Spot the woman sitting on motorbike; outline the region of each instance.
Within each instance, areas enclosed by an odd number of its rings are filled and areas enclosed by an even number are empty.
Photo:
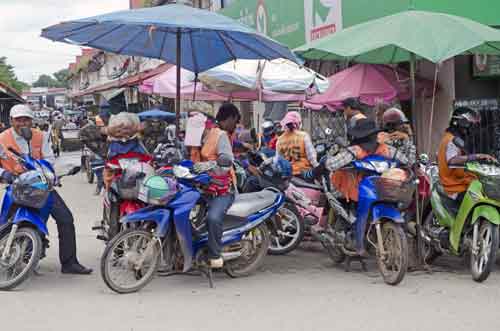
[[[287,113],[281,122],[282,127],[285,129],[284,133],[277,139],[276,150],[277,155],[289,161],[292,166],[292,172],[294,176],[298,176],[306,174],[312,167],[318,167],[317,154],[309,134],[301,130],[302,123],[301,116],[297,111],[292,111]]]
[[[331,179],[334,186],[342,195],[347,202],[351,201],[358,202],[358,193],[359,184],[363,178],[363,174],[353,169],[341,169],[355,160],[360,160],[371,155],[376,155],[383,156],[389,159],[395,159],[404,165],[408,165],[408,160],[404,154],[399,152],[397,149],[384,143],[379,142],[378,135],[380,131],[373,120],[367,119],[359,119],[348,133],[352,138],[352,142],[350,146],[342,150],[334,156],[329,156],[322,160],[321,164],[312,171],[314,177],[320,177],[325,171],[334,172]]]

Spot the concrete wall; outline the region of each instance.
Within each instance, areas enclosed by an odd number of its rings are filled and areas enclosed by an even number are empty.
[[[423,98],[421,95],[417,100],[417,119],[418,123],[416,132],[418,139],[420,152],[424,152],[432,156],[436,154],[438,146],[444,132],[448,125],[453,103],[455,99],[455,67],[453,59],[444,63],[439,67],[438,78],[439,89],[436,96],[432,127],[430,127],[430,123],[432,107],[432,98]],[[429,79],[434,80],[436,65],[428,62],[421,62],[418,67],[418,75]]]
[[[486,79],[476,79],[472,77],[472,58],[469,56],[460,56],[455,58],[455,68],[456,74],[455,78],[456,94],[456,99],[483,99],[496,98],[500,97],[500,79],[496,78]]]

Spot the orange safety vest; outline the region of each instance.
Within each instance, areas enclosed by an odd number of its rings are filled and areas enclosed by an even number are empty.
[[[201,149],[200,153],[202,162],[211,161],[216,161],[218,157],[218,152],[217,148],[220,137],[224,134],[224,131],[217,127],[211,129],[208,133],[206,140]],[[215,187],[210,187],[219,193],[224,193],[228,191],[232,183],[236,183],[236,175],[232,167],[228,176],[214,176],[212,173],[212,177],[221,181],[225,183],[222,188],[219,184],[217,188]]]
[[[278,149],[278,153],[291,163],[292,167],[292,171],[293,175],[299,175],[303,172],[313,167],[307,158],[305,143],[306,132],[294,130],[295,131],[287,131],[282,134],[278,139],[277,145]]]
[[[342,169],[334,172],[331,177],[331,180],[336,189],[343,194],[347,201],[358,201],[359,195],[359,184],[364,179],[364,175],[358,171],[354,169]],[[356,159],[360,160],[370,155],[370,154],[359,146],[355,145],[357,146],[352,146]],[[386,144],[380,144],[374,154],[386,157],[391,157],[389,149]]]
[[[5,153],[7,159],[0,159],[0,164],[2,168],[16,175],[22,174],[25,170],[21,164],[16,160],[12,152],[9,151],[9,148],[13,148],[16,152],[21,153],[21,149],[16,142],[13,133],[14,128],[10,128],[0,134],[0,145]],[[37,129],[31,129],[32,133],[31,148],[31,154],[33,158],[38,159],[42,158],[43,133]]]
[[[471,182],[477,178],[475,175],[465,172],[464,169],[456,168],[450,168],[446,159],[446,152],[448,144],[455,138],[452,133],[446,132],[443,138],[439,147],[438,154],[438,163],[440,180],[443,187],[447,193],[451,195],[457,193],[463,192],[467,190]]]

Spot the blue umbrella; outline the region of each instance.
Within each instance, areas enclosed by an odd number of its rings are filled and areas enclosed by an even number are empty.
[[[184,68],[197,74],[232,60],[241,59],[262,59],[271,60],[277,58],[283,58],[298,62],[297,58],[288,48],[244,25],[235,20],[217,13],[184,5],[173,4],[157,7],[120,11],[78,20],[65,22],[43,29],[41,36],[51,40],[92,47],[114,53],[162,59],[178,66],[177,81],[180,82],[180,67]],[[177,123],[179,118],[180,94],[180,87],[177,83],[177,101],[176,105]]]
[[[145,111],[138,114],[139,118],[142,120],[144,120],[148,118],[157,118],[167,120],[174,120],[176,117],[175,113],[168,112],[157,109],[153,109],[151,110]]]

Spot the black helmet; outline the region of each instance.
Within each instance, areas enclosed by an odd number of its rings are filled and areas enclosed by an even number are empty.
[[[454,110],[450,123],[450,127],[463,128],[467,129],[472,127],[475,125],[479,125],[481,119],[480,114],[476,111],[468,107],[459,107]]]

